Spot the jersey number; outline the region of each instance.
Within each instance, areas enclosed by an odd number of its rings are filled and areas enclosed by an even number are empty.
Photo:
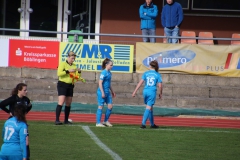
[[[147,86],[153,86],[154,84],[154,82],[155,78],[153,77],[147,77]]]
[[[100,79],[103,79],[104,77],[104,75],[102,73],[100,76]]]
[[[5,127],[5,132],[4,139],[9,140],[13,134],[15,130],[14,129],[14,128]],[[9,130],[9,134],[8,132]]]

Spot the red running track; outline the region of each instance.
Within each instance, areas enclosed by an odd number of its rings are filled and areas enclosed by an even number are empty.
[[[190,118],[168,117],[163,117],[155,116],[154,118],[155,124],[159,125],[160,126],[176,126],[195,127],[199,127],[220,128],[231,128],[240,129],[240,120],[224,119],[217,119],[195,118]],[[142,116],[132,115],[122,115],[112,114],[110,118],[110,122],[113,124],[127,124],[140,125],[142,120]],[[32,111],[27,114],[27,120],[44,121],[50,121],[54,122],[55,120],[55,113],[53,112],[34,112]],[[96,118],[95,114],[86,114],[72,113],[71,112],[70,117],[73,121],[74,122],[87,122],[94,123],[96,122]],[[9,116],[9,115],[2,111],[1,113],[0,111],[0,120],[6,120]],[[64,115],[62,112],[60,119],[63,120]],[[103,120],[104,118],[104,114],[102,118]]]

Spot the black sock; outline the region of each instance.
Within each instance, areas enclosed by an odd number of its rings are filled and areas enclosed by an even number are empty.
[[[31,159],[30,158],[30,150],[29,145],[25,146],[27,147],[27,160]]]
[[[61,105],[57,105],[56,110],[56,121],[59,121],[60,113],[61,115],[62,106]]]
[[[63,121],[68,122],[68,120],[70,112],[71,106],[65,106],[65,120]]]

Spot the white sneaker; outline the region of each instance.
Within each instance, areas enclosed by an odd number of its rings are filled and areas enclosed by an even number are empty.
[[[103,121],[103,125],[105,125],[109,127],[110,127],[114,126],[108,121],[104,122]]]
[[[96,123],[96,127],[107,127],[101,123],[97,124]]]

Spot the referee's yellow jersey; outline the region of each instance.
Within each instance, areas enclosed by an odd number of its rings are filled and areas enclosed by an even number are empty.
[[[68,63],[66,61],[61,63],[60,62],[60,66],[59,64],[57,74],[59,78],[59,81],[66,82],[64,83],[72,84],[78,80],[81,79],[81,73],[78,73],[78,71],[74,72],[76,73],[67,73],[66,71],[70,69],[76,69],[77,71],[77,68],[76,64],[72,63],[72,65],[68,65],[70,64]]]

